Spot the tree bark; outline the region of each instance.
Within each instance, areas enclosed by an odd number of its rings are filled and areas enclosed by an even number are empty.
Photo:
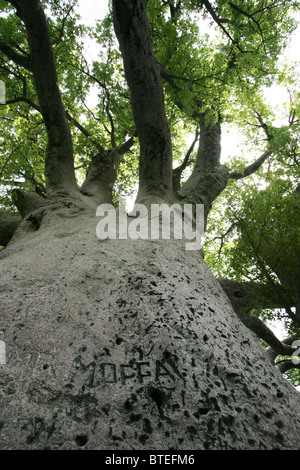
[[[212,276],[199,251],[185,251],[185,240],[150,240],[126,238],[98,240],[94,198],[102,197],[97,186],[103,177],[102,158],[95,158],[82,190],[90,197],[68,190],[75,188],[69,129],[59,93],[48,34],[40,3],[36,0],[13,0],[26,26],[40,106],[46,124],[49,141],[46,161],[47,183],[50,192],[56,195],[47,200],[18,193],[19,208],[25,220],[0,257],[1,277],[0,295],[1,317],[1,339],[6,351],[5,364],[0,364],[1,402],[0,449],[19,450],[102,450],[153,450],[298,449],[300,428],[299,395],[267,358],[259,340],[240,321],[216,279]],[[168,199],[172,194],[172,178],[170,134],[166,121],[159,70],[152,51],[146,12],[146,0],[114,0],[115,27],[121,47],[141,148],[139,201],[148,195]],[[201,138],[195,169],[190,179],[176,195],[183,202],[203,203],[207,214],[213,201],[228,182],[228,171],[220,165],[220,121],[209,124],[201,115]],[[106,154],[108,167],[112,168],[112,155]],[[26,220],[35,226],[27,231]],[[107,175],[109,185],[116,174]]]
[[[198,252],[186,252],[183,240],[98,240],[95,233],[97,218],[86,214],[70,218],[66,207],[38,230],[12,242],[0,256],[1,274],[0,298],[2,321],[5,327],[1,339],[6,343],[7,361],[1,368],[1,413],[0,448],[24,450],[50,449],[129,450],[153,450],[298,449],[300,428],[299,395],[267,358],[259,341],[238,319],[225,295]]]
[[[266,324],[250,312],[254,309],[283,308],[287,305],[282,299],[285,297],[280,295],[282,289],[279,285],[274,293],[274,287],[265,285],[259,285],[255,283],[238,282],[226,279],[218,279],[219,282],[229,299],[234,310],[243,323],[260,338],[272,347],[273,352],[277,354],[274,358],[272,354],[268,354],[273,364],[275,359],[278,355],[291,355],[293,351],[290,345],[283,341],[280,341]],[[294,304],[291,298],[289,305],[293,306]]]
[[[113,187],[115,183],[120,162],[120,159],[123,154],[127,152],[134,143],[134,138],[131,137],[121,145],[107,150],[103,148],[99,149],[99,152],[96,154],[91,163],[85,180],[80,190],[82,194],[86,195],[94,199],[99,204],[105,203],[112,204],[112,197]]]
[[[36,91],[38,96],[40,110],[44,120],[47,132],[48,140],[45,162],[45,168],[46,186],[48,195],[60,189],[73,190],[77,190],[74,168],[73,147],[71,134],[65,110],[62,101],[58,84],[58,80],[46,18],[41,4],[39,0],[13,0],[9,2],[17,9],[17,13],[21,18],[26,28],[31,55],[31,62]]]
[[[227,185],[229,173],[225,166],[220,164],[221,150],[221,123],[220,118],[215,122],[207,122],[213,110],[208,110],[199,116],[200,126],[200,140],[194,169],[190,177],[177,193],[177,198],[186,203],[204,204],[205,219],[206,219],[214,201]]]
[[[171,200],[172,190],[172,150],[170,132],[165,112],[164,99],[159,66],[154,57],[146,11],[147,0],[113,0],[115,30],[119,43],[123,58],[126,78],[130,91],[133,113],[140,145],[139,178],[139,186],[138,201],[147,196],[156,196],[164,199]]]
[[[9,242],[23,219],[19,216],[7,216],[5,217],[0,217],[0,246],[6,246]]]

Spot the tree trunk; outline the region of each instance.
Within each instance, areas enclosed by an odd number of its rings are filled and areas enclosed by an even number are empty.
[[[0,337],[6,344],[6,364],[0,365],[1,405],[0,449],[148,449],[152,450],[169,449],[298,449],[300,427],[299,394],[268,361],[259,340],[243,325],[234,312],[229,301],[197,251],[186,251],[183,240],[99,240],[96,236],[97,217],[94,210],[76,210],[67,204],[52,212],[47,208],[39,229],[34,231],[25,219],[0,257],[2,277],[0,299],[3,332]]]

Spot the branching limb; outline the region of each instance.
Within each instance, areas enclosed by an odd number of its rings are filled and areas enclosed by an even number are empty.
[[[180,188],[181,177],[183,172],[187,167],[190,163],[190,158],[194,150],[194,148],[199,138],[199,132],[197,128],[194,139],[187,152],[183,161],[180,166],[176,167],[178,168],[173,169],[173,192],[176,193]]]
[[[272,346],[268,346],[270,347],[266,348],[266,353],[269,357],[272,363],[274,364],[276,359],[279,356],[277,355],[282,355],[275,350],[274,349]],[[295,341],[299,339],[297,334],[296,334],[289,336],[289,337],[282,340],[282,342],[283,344],[291,346],[293,343]]]
[[[32,69],[41,112],[44,120],[47,132],[48,140],[45,162],[45,170],[47,193],[50,194],[60,189],[77,189],[75,177],[72,140],[69,126],[59,89],[57,76],[47,22],[42,6],[39,0],[10,0],[10,3],[17,9],[17,13],[25,24],[31,56]]]
[[[283,374],[292,369],[300,369],[300,364],[295,364],[292,359],[287,359],[276,363],[276,366],[282,374]]]
[[[34,71],[33,70],[32,64],[30,56],[25,55],[21,54],[15,50],[9,45],[6,43],[0,38],[0,51],[16,64],[30,71]]]
[[[135,142],[135,137],[137,136],[136,132],[135,134],[118,147],[117,146],[117,150],[120,156],[124,155],[134,144]]]
[[[74,7],[73,3],[66,11],[64,17],[63,17],[61,26],[59,32],[58,36],[52,43],[52,45],[56,45],[60,43],[62,40],[64,33],[66,22],[71,12],[74,8]]]
[[[221,148],[220,139],[221,141],[221,120],[219,116],[217,121],[210,123],[208,119],[213,117],[209,114],[214,110],[208,110],[199,116],[200,126],[200,140],[194,169],[190,177],[183,185],[177,193],[177,197],[181,202],[188,203],[204,204],[204,211],[206,219],[213,202],[223,190],[226,186],[228,181],[228,171],[226,167],[220,164]]]
[[[269,148],[264,152],[252,163],[245,168],[242,173],[240,172],[231,172],[228,178],[238,180],[247,177],[253,174],[259,170],[259,169],[264,163],[272,154],[271,143],[274,138],[271,132],[269,127],[263,120],[259,112],[255,110],[255,115],[258,123],[257,127],[261,128],[264,132],[266,136],[267,140],[269,144]]]
[[[238,172],[231,172],[229,175],[229,179],[233,179],[238,180],[249,176],[253,174],[258,171],[258,170],[263,164],[267,159],[269,157],[272,155],[272,150],[268,149],[256,160],[245,168],[242,173]]]
[[[133,136],[119,146],[109,150],[101,149],[94,157],[91,163],[85,180],[80,190],[82,193],[91,197],[99,204],[106,203],[112,204],[112,190],[117,177],[117,174],[121,156],[125,154],[134,144],[134,136]]]
[[[230,301],[234,310],[243,323],[260,338],[266,342],[271,347],[266,350],[266,352],[273,364],[277,355],[291,355],[293,351],[291,344],[287,341],[280,341],[268,326],[261,320],[252,314],[251,315],[251,310],[255,308],[277,308],[282,306],[280,297],[274,297],[267,286],[257,285],[253,283],[239,282],[226,279],[219,279],[219,282]]]
[[[231,302],[235,310],[249,311],[253,309],[263,309],[286,308],[287,300],[283,298],[284,294],[281,285],[276,285],[276,289],[273,285],[269,286],[269,285],[252,282],[244,282],[227,279],[218,279],[218,281]],[[289,304],[291,308],[294,304],[294,299],[290,299]]]
[[[68,110],[66,110],[66,115],[69,121],[73,123],[78,130],[80,130],[84,136],[88,137],[93,143],[98,151],[100,152],[104,150],[100,143],[95,140],[92,135],[76,118],[70,114]]]
[[[44,198],[38,195],[39,194],[34,194],[23,191],[19,189],[15,189],[13,193],[14,203],[23,218],[32,212],[39,208],[48,204],[48,201]]]
[[[228,30],[224,27],[224,23],[230,22],[226,19],[219,18],[219,17],[216,13],[211,4],[208,0],[203,0],[203,5],[204,5],[211,16],[216,23],[230,40],[239,50],[241,52],[247,52],[243,50],[242,50],[239,45],[237,41],[232,37]]]
[[[254,15],[249,13],[238,6],[231,2],[228,2],[229,6],[245,16],[249,19],[255,24],[260,35],[262,40],[262,42],[264,49],[264,53],[267,54],[267,53],[264,41],[264,36],[263,32],[259,23],[254,16]]]
[[[9,105],[18,103],[22,102],[26,103],[31,107],[36,110],[40,112],[40,110],[39,106],[30,99],[25,96],[20,96],[22,97],[17,97],[10,100],[8,100],[2,105]]]
[[[6,216],[4,217],[0,217],[0,246],[6,246],[9,242],[23,219],[19,216]]]
[[[163,199],[171,200],[172,188],[172,152],[171,137],[164,105],[164,98],[160,72],[153,52],[146,8],[147,0],[113,0],[114,12],[114,24],[116,35],[118,39],[123,59],[126,78],[130,90],[132,109],[140,145],[139,184],[138,200],[148,196],[157,196]]]

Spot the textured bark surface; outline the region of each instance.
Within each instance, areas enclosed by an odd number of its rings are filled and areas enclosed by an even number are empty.
[[[65,189],[76,190],[76,184],[74,168],[72,138],[66,114],[59,89],[58,80],[52,47],[48,29],[47,21],[42,6],[38,0],[28,0],[24,1],[14,0],[9,1],[16,9],[17,13],[23,21],[26,28],[28,43],[30,50],[30,62],[39,103],[39,108],[42,114],[48,137],[48,143],[45,158],[45,173],[47,190],[48,194],[53,193],[60,189],[63,185]]]
[[[198,252],[187,252],[183,241],[97,240],[95,212],[79,214],[71,207],[66,206],[51,216],[45,215],[40,229],[34,232],[24,221],[13,241],[1,254],[1,282],[0,301],[7,355],[7,365],[0,365],[1,396],[0,449],[279,449],[298,449],[300,427],[299,394],[266,359],[261,344],[237,317],[219,284],[212,275]]]
[[[114,8],[114,23],[116,35],[118,39],[124,63],[124,68],[127,82],[130,92],[132,109],[140,145],[139,172],[139,187],[138,200],[151,195],[170,199],[172,192],[172,147],[169,127],[165,111],[164,99],[159,67],[154,56],[146,11],[147,0],[116,0],[113,2]]]

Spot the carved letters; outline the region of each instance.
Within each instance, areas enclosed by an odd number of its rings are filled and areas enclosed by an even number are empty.
[[[163,385],[173,385],[179,380],[184,387],[186,379],[184,374],[179,371],[176,360],[170,355],[162,355],[161,359],[138,360],[134,359],[128,361],[128,363],[120,363],[115,359],[111,359],[106,362],[97,360],[90,361],[86,360],[80,355],[74,358],[70,366],[66,364],[62,370],[60,366],[56,361],[55,355],[47,353],[38,353],[24,349],[20,351],[17,347],[9,356],[6,367],[10,370],[13,366],[20,366],[22,372],[19,378],[23,386],[30,381],[32,377],[48,380],[56,380],[58,376],[64,381],[71,383],[79,387],[84,386],[90,388],[105,386],[111,384],[115,384],[126,385],[131,383],[142,384],[149,382],[158,382]]]
[[[133,382],[142,384],[149,380],[158,382],[165,381],[173,384],[178,378],[185,382],[185,379],[174,364],[170,361],[164,362],[159,360],[153,361],[131,361],[130,364],[116,364],[112,362],[105,362],[98,364],[92,362],[88,364],[84,364],[80,356],[77,356],[74,360],[70,370],[69,379],[71,383],[84,375],[84,384],[90,387],[96,387],[107,384],[112,384],[121,383],[123,386],[129,382]]]

